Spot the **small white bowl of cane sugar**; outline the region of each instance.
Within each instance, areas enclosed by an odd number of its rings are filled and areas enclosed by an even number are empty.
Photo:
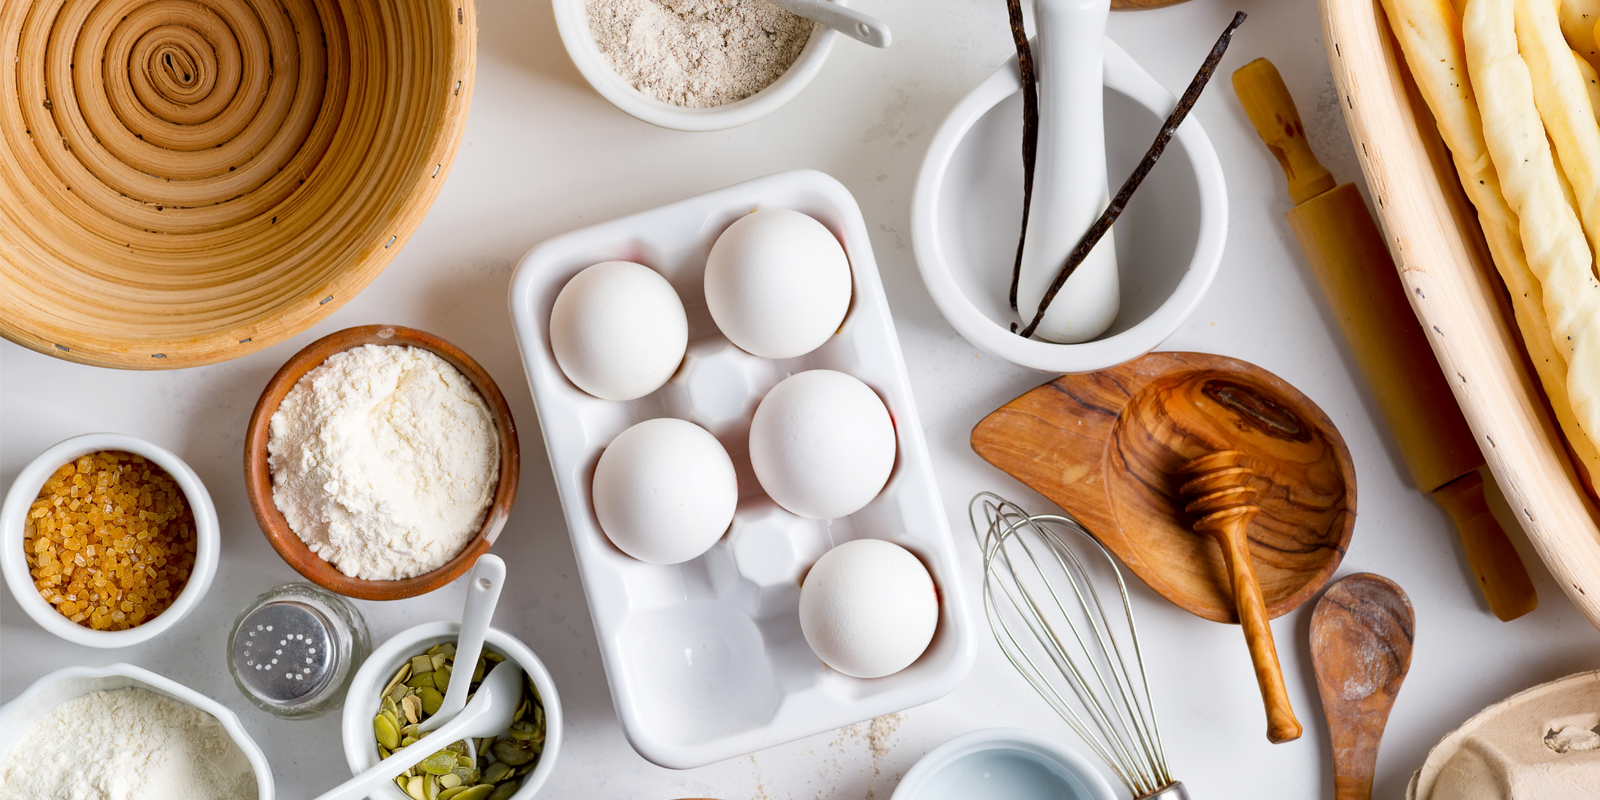
[[[0,709],[0,798],[118,797],[127,800],[273,800],[273,775],[264,755],[231,711],[204,695],[164,677],[132,665],[118,663],[103,667],[68,667],[46,675]]]
[[[639,119],[666,128],[688,131],[712,131],[739,126],[767,115],[797,95],[820,70],[834,44],[837,32],[760,0],[552,0],[558,31],[570,57],[589,84],[612,104]]]

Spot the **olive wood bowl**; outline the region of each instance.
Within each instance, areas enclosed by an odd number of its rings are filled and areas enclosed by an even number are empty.
[[[372,325],[341,330],[315,341],[291,357],[269,381],[251,415],[245,441],[244,462],[247,496],[259,525],[276,552],[300,574],[317,585],[341,595],[366,600],[397,600],[428,593],[464,574],[495,541],[509,517],[518,484],[520,453],[514,420],[506,400],[489,374],[460,348],[432,334],[400,326]],[[367,580],[349,577],[311,551],[291,528],[273,499],[267,447],[271,420],[284,397],[302,377],[334,354],[367,344],[413,346],[433,352],[455,367],[471,382],[492,412],[499,441],[500,461],[498,485],[480,530],[453,559],[431,572],[409,578],[394,580]]]
[[[970,442],[980,456],[1072,513],[1152,589],[1192,614],[1218,622],[1238,623],[1227,570],[1216,538],[1196,533],[1179,489],[1183,464],[1212,450],[1235,449],[1246,452],[1259,511],[1247,531],[1248,545],[1269,618],[1281,616],[1309,599],[1332,577],[1348,547],[1356,517],[1356,477],[1349,451],[1330,419],[1309,399],[1280,378],[1245,361],[1207,354],[1162,352],[1095,373],[1064,376],[1028,392],[989,415],[974,428]]]

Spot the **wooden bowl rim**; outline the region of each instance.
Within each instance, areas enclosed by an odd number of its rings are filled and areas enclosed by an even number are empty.
[[[1205,372],[1233,373],[1244,376],[1279,394],[1298,413],[1304,416],[1329,445],[1345,491],[1342,529],[1338,538],[1327,551],[1330,555],[1318,570],[1308,575],[1305,583],[1297,591],[1267,607],[1268,619],[1275,619],[1302,605],[1327,584],[1339,567],[1352,539],[1357,515],[1357,485],[1354,464],[1346,443],[1331,419],[1316,403],[1282,378],[1252,363],[1221,355],[1187,352],[1150,353],[1130,363],[1157,359],[1170,361],[1161,371],[1126,386],[1128,401],[1119,411],[1101,456],[1102,471],[1105,476],[1106,498],[1111,517],[1117,524],[1119,537],[1130,543],[1136,538],[1121,526],[1121,518],[1110,491],[1115,432],[1123,423],[1125,410],[1150,386],[1192,373]],[[1129,559],[1122,549],[1114,548],[1116,553],[1138,577],[1163,597],[1196,616],[1227,624],[1239,624],[1238,616],[1230,606],[1218,609],[1197,604],[1191,596],[1162,578],[1165,569],[1140,558]]]
[[[448,341],[427,332],[396,325],[367,325],[343,329],[312,342],[289,359],[268,382],[252,412],[247,429],[244,451],[245,484],[250,506],[264,535],[280,557],[306,579],[337,594],[364,600],[395,600],[426,594],[462,576],[495,541],[509,518],[519,479],[520,453],[514,420],[506,400],[491,376],[467,353]],[[454,558],[434,570],[414,577],[394,580],[368,580],[349,577],[311,551],[289,525],[273,499],[267,448],[271,420],[283,398],[305,374],[326,361],[331,355],[367,344],[413,346],[432,352],[457,368],[471,381],[492,412],[500,448],[499,478],[492,503],[478,532]]]

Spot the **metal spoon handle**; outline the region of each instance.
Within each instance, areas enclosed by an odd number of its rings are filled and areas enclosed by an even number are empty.
[[[505,580],[506,566],[502,559],[492,554],[484,554],[478,558],[469,577],[466,601],[458,637],[454,659],[455,668],[439,711],[423,722],[418,728],[424,732],[435,730],[457,714],[465,706],[472,672],[476,665]],[[462,670],[467,679],[456,680],[454,676]]]
[[[876,47],[883,48],[890,46],[892,36],[888,26],[878,19],[829,0],[768,0],[772,4],[805,18],[811,19],[852,38]]]

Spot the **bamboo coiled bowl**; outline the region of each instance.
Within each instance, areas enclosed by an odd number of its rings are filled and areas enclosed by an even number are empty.
[[[434,200],[458,146],[470,102],[476,38],[473,4],[461,0],[0,0],[0,41],[15,63],[0,75],[0,336],[49,355],[98,366],[143,369],[186,367],[226,360],[269,346],[312,326],[364,288],[400,249]]]

